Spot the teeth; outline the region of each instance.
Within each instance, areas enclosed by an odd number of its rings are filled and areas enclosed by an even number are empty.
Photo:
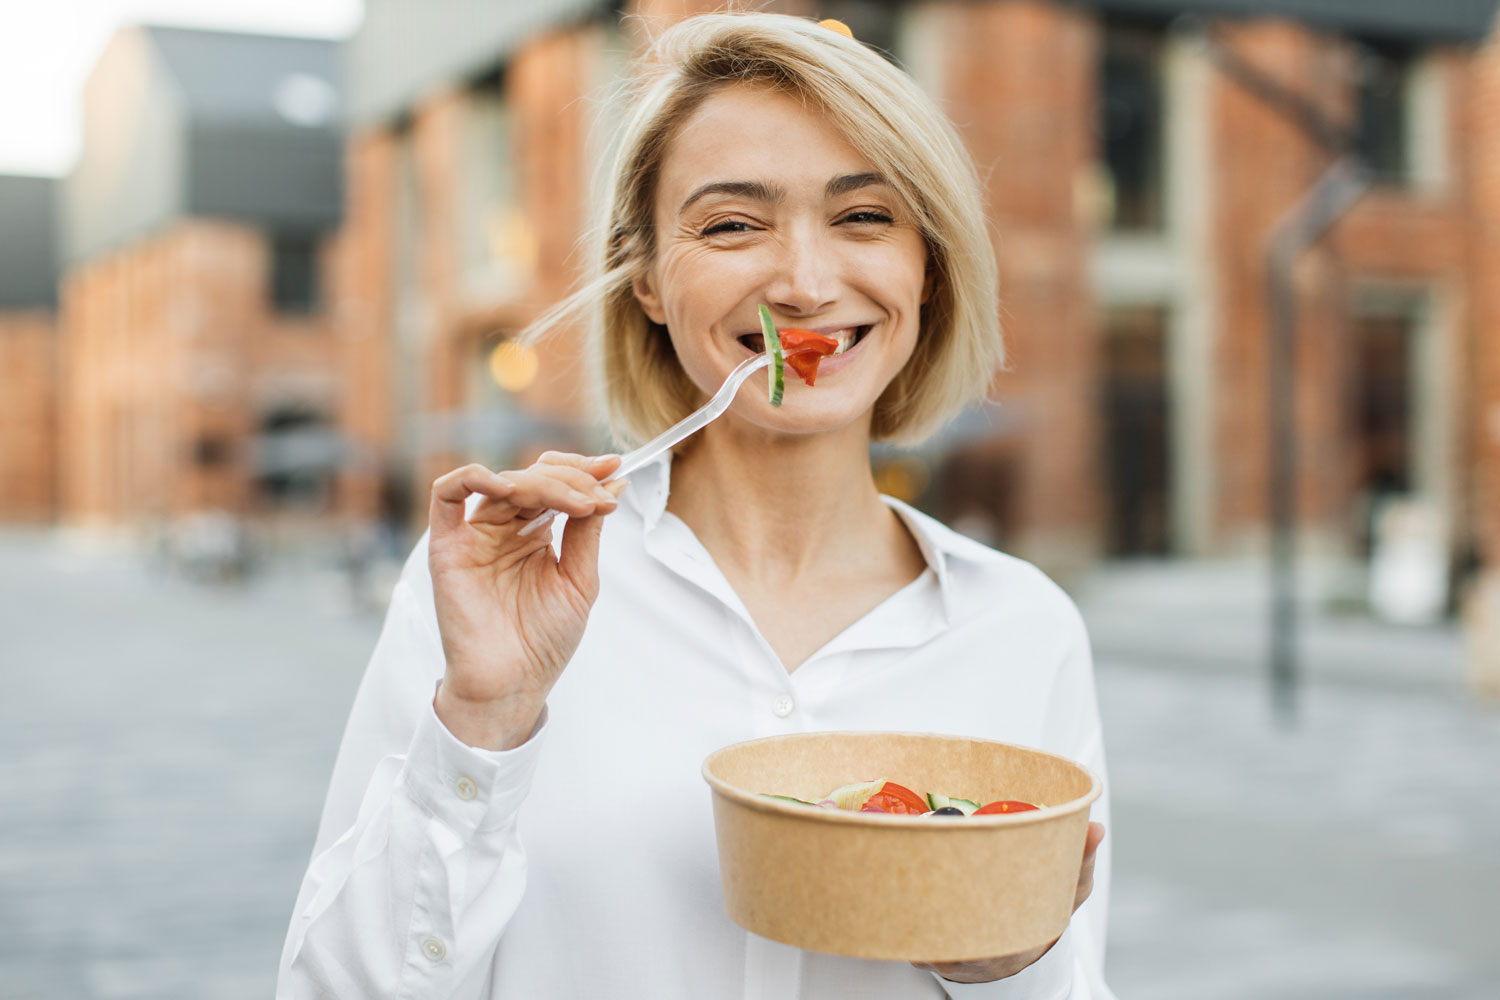
[[[836,356],[845,352],[850,347],[855,336],[855,330],[851,329],[846,329],[834,335],[838,342],[838,346],[833,353]]]

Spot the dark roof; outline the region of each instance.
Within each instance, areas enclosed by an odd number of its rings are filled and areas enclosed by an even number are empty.
[[[1280,16],[1296,19],[1317,27],[1346,33],[1423,42],[1478,42],[1494,28],[1500,0],[1082,0],[1086,5],[1105,11],[1169,17],[1184,13],[1236,16]]]
[[[325,97],[331,101],[326,121],[336,123],[342,112],[339,102],[342,80],[340,43],[330,40],[149,25],[142,26],[167,71],[178,85],[189,118],[201,121],[287,123],[287,117],[277,106],[286,104],[288,81],[301,79],[305,88],[323,84]]]
[[[67,260],[84,258],[127,243],[177,218],[228,217],[275,229],[307,233],[336,227],[342,212],[343,107],[339,41],[157,26],[122,29],[107,47],[85,89],[84,147],[63,191],[62,239]]]
[[[408,110],[423,97],[437,89],[487,73],[505,64],[526,41],[562,26],[606,15],[622,5],[618,0],[365,0],[364,20],[348,46],[350,119],[358,124],[391,119]]]
[[[4,235],[0,240],[0,308],[52,307],[57,301],[57,268],[55,234],[55,200],[57,183],[53,178],[10,175],[0,175],[0,230]]]

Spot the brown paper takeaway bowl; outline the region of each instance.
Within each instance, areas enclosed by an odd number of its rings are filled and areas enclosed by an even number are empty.
[[[1100,781],[1083,767],[1050,753],[994,741],[941,735],[869,732],[816,732],[755,740],[725,747],[706,758],[702,771],[711,788],[726,911],[737,924],[758,935],[805,949],[861,958],[937,962],[1014,954],[1049,943],[1064,931],[1071,915],[1091,804],[1101,793]],[[891,780],[916,790],[978,800],[1019,799],[1044,806],[1036,811],[980,817],[896,816],[817,808],[763,798],[768,793],[815,801],[841,785],[878,778]]]

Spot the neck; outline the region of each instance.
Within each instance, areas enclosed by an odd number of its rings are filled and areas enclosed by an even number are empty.
[[[831,563],[845,569],[890,558],[893,549],[912,544],[893,512],[879,499],[868,460],[868,424],[861,423],[836,431],[804,436],[772,436],[729,419],[710,425],[673,464],[669,510],[687,523],[715,559],[732,576],[747,576],[774,587],[804,579],[810,569]]]

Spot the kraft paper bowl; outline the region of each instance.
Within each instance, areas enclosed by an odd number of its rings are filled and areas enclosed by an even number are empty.
[[[1070,918],[1087,830],[1089,807],[1103,789],[1094,774],[1061,756],[1002,742],[944,735],[870,732],[818,732],[760,739],[724,747],[706,758],[702,772],[711,788],[725,907],[734,922],[761,936],[806,949],[854,957],[929,962],[966,960],[1012,954],[1047,944],[1063,933]],[[980,817],[895,816],[816,808],[764,798],[768,793],[815,801],[841,785],[880,778],[894,781],[923,794],[930,791],[977,800],[1018,799],[1044,806],[1036,811]]]

